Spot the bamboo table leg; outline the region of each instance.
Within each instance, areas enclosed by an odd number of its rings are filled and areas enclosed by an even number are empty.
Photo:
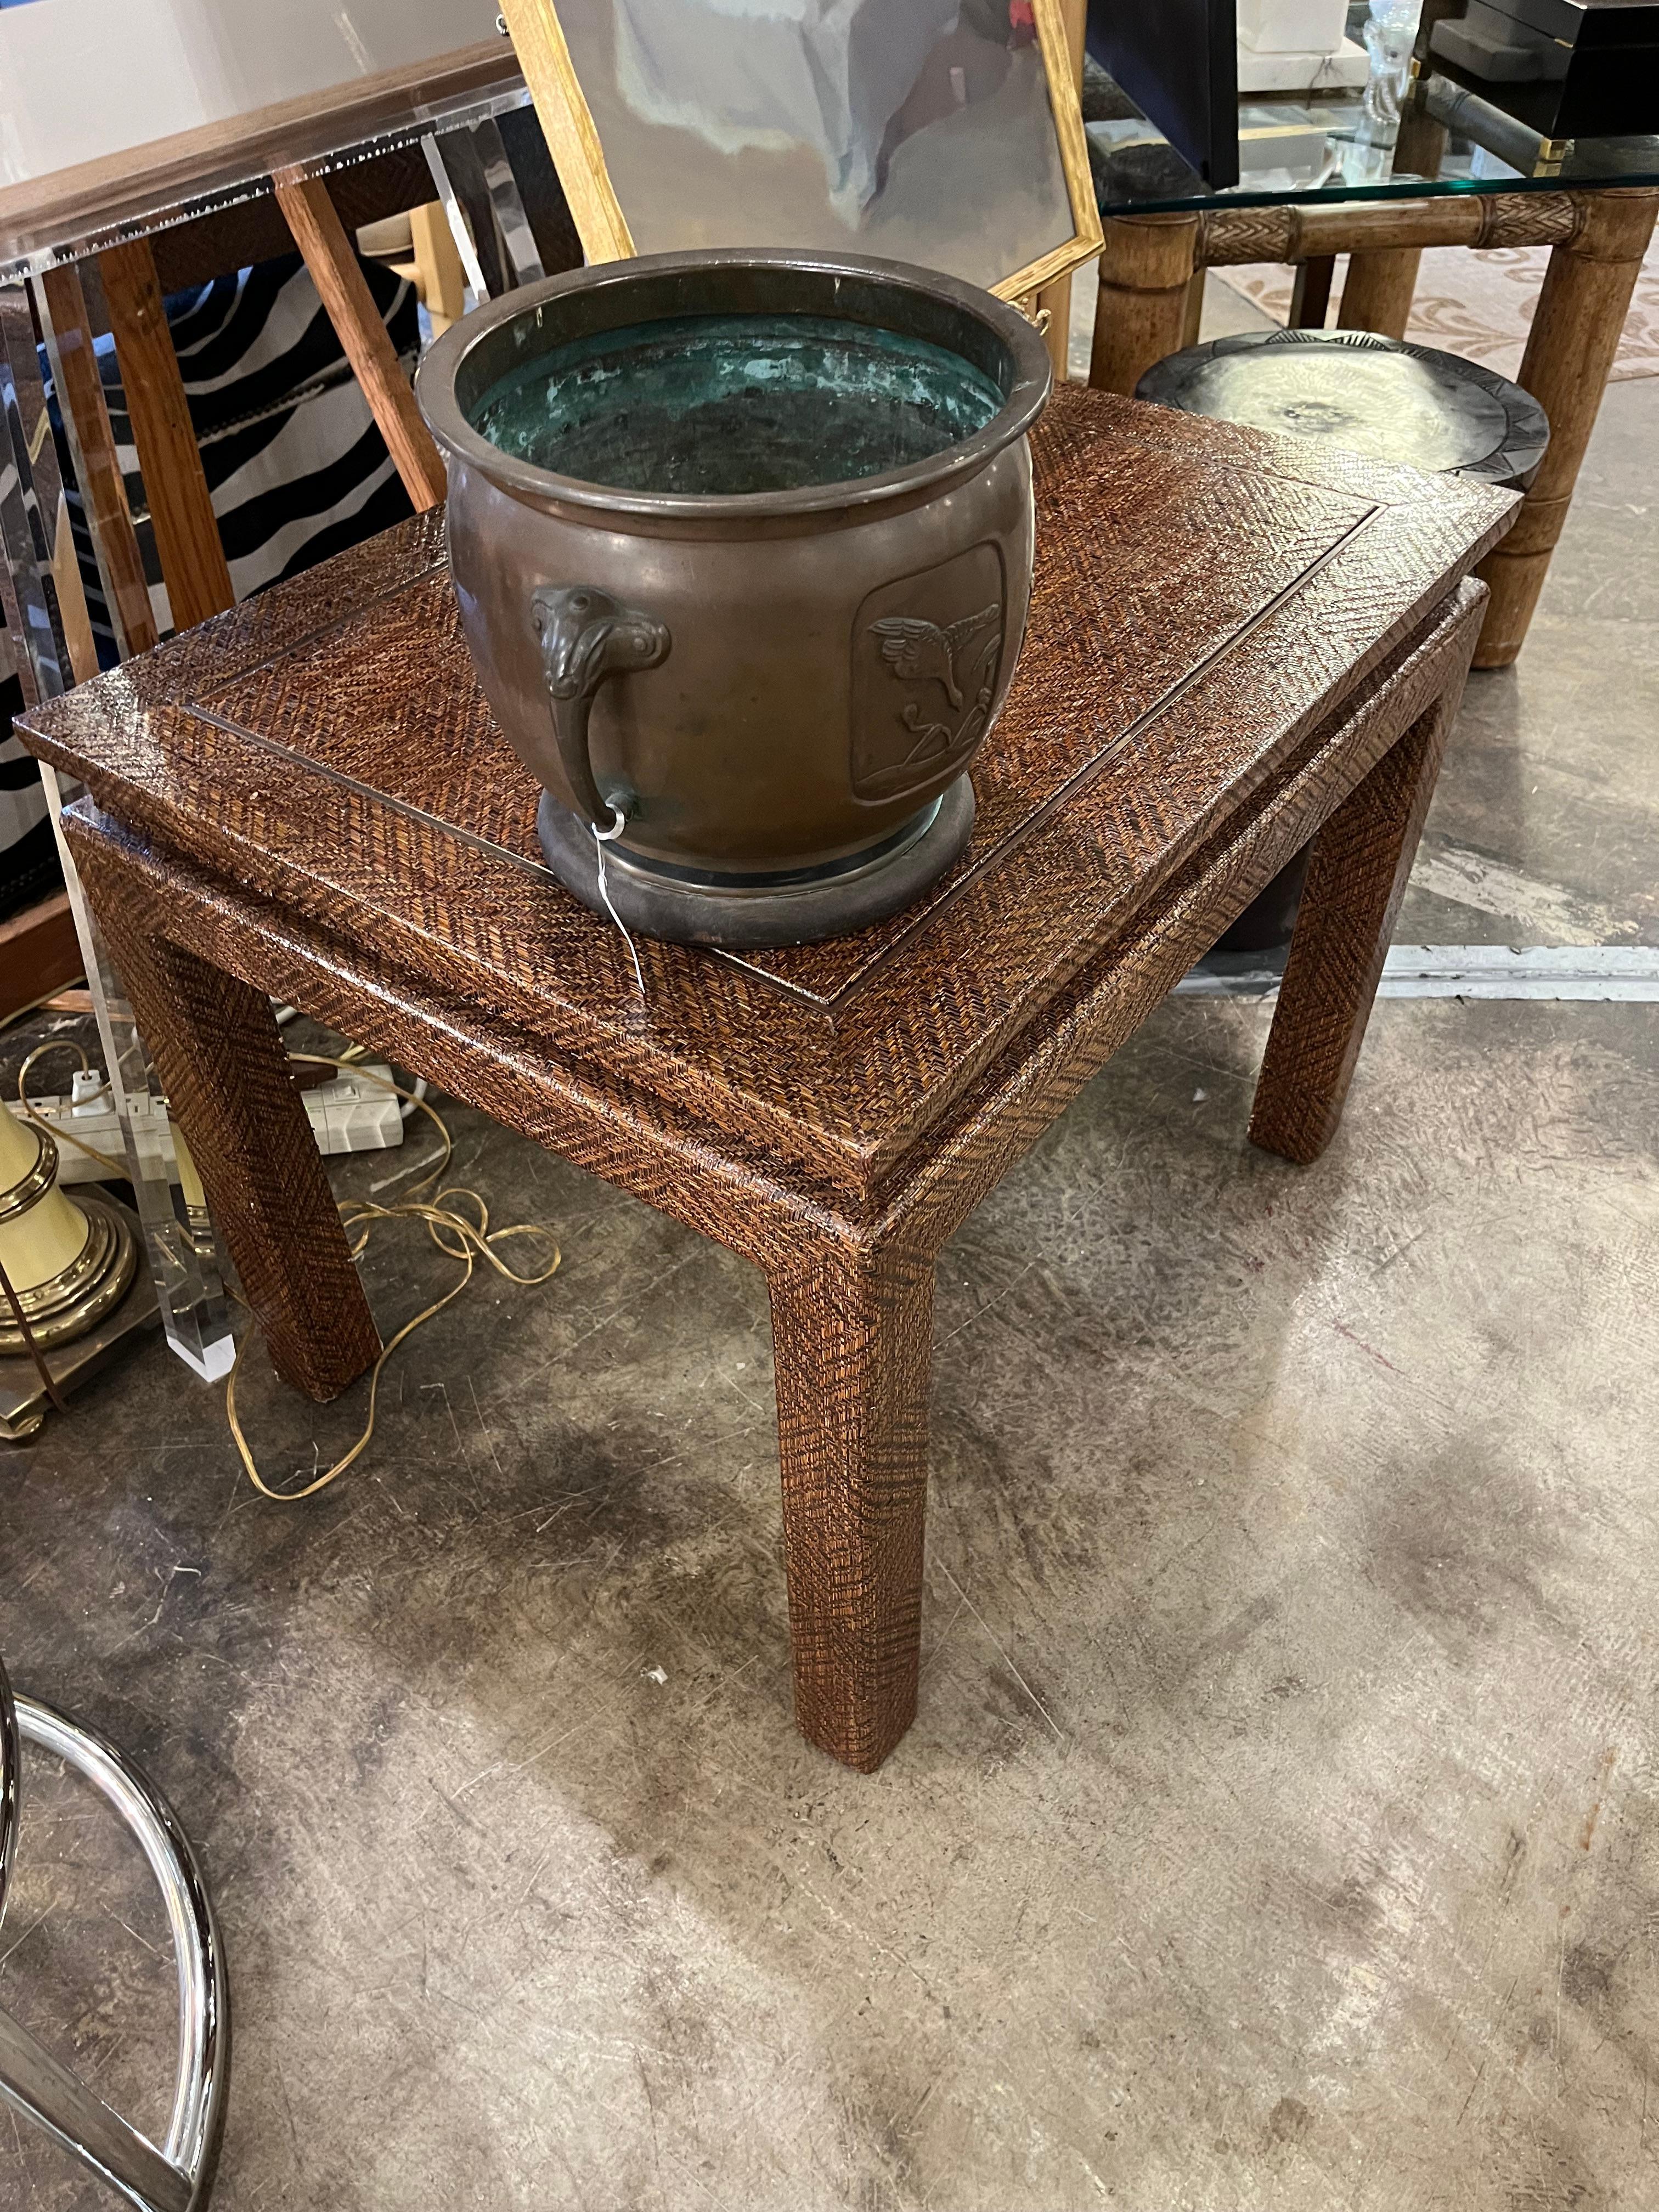
[[[1194,277],[1199,216],[1173,213],[1113,218],[1104,224],[1105,241],[1099,264],[1099,288],[1089,382],[1093,387],[1131,396],[1141,375],[1158,362],[1182,349],[1189,289]]]
[[[1206,272],[1202,267],[1196,267],[1188,283],[1183,309],[1181,350],[1184,350],[1200,343],[1206,295]]]
[[[1454,684],[1397,743],[1328,819],[1310,848],[1308,873],[1255,1096],[1249,1135],[1256,1145],[1303,1165],[1318,1158],[1337,1127],[1462,688],[1462,668]]]
[[[373,1364],[381,1347],[269,1001],[262,993],[136,923],[136,901],[95,860],[82,872],[168,1097],[170,1112],[189,1144],[218,1228],[228,1246],[246,1297],[282,1377],[318,1402],[334,1397]]]
[[[1659,191],[1609,190],[1584,194],[1582,220],[1574,236],[1553,247],[1517,380],[1543,404],[1551,425],[1551,445],[1513,529],[1478,571],[1491,586],[1492,600],[1474,665],[1492,669],[1513,663],[1523,641],[1572,498],[1577,479],[1616,354],[1632,293],[1659,212]]]
[[[874,1770],[902,1736],[915,1712],[919,1666],[933,1261],[907,1252],[863,1253],[837,1246],[781,1267],[770,1276],[787,1568],[798,1724],[810,1741],[856,1770]]]
[[[1325,328],[1334,276],[1335,255],[1310,256],[1296,264],[1291,302],[1286,327],[1322,331]]]
[[[1403,340],[1411,315],[1422,252],[1419,247],[1376,249],[1351,254],[1340,306],[1339,328],[1371,332]]]

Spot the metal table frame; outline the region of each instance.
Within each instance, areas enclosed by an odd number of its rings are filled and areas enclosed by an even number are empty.
[[[167,2132],[159,2148],[131,2126],[10,2015],[0,2010],[0,2096],[139,2212],[202,2212],[210,2197],[223,2128],[230,2065],[230,2014],[225,1957],[210,1899],[196,1855],[168,1802],[135,1764],[100,1734],[31,1698],[15,1698],[0,1662],[0,1913],[3,1917],[20,1824],[21,1744],[27,1742],[60,1759],[104,1798],[143,1852],[167,1910],[177,1968],[179,2015],[179,2058]]]

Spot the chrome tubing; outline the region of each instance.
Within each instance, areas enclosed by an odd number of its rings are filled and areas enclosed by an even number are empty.
[[[15,1835],[18,1795],[17,1747],[19,1739],[60,1759],[103,1797],[143,1851],[166,1906],[177,1967],[179,2003],[179,2061],[168,2131],[159,2150],[82,2085],[14,2021],[0,2012],[0,2093],[140,2212],[204,2212],[212,2189],[224,2118],[230,2063],[230,2019],[224,1955],[212,1906],[193,1849],[167,1800],[143,1773],[100,1734],[31,1698],[12,1699],[0,1668],[0,1905],[3,1905],[3,1875]]]
[[[20,1744],[14,1699],[3,1662],[0,1661],[0,1920],[3,1920],[9,1877],[15,1849],[18,1818],[20,1780]]]

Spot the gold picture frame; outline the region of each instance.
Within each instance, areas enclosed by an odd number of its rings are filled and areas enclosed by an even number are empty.
[[[589,263],[632,258],[639,249],[612,178],[599,128],[577,70],[555,0],[502,0],[504,16]],[[1020,0],[1033,17],[1073,233],[1071,238],[1013,270],[987,287],[1001,298],[1024,304],[1098,256],[1103,241],[1081,115],[1066,0]]]

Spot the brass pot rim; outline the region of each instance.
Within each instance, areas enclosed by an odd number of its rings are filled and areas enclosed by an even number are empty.
[[[760,526],[813,521],[828,514],[862,520],[867,511],[938,491],[955,480],[975,474],[1029,430],[1050,398],[1054,372],[1043,337],[1017,307],[963,280],[908,263],[813,251],[725,248],[645,256],[568,271],[510,293],[453,324],[429,349],[416,373],[414,392],[427,423],[443,452],[475,467],[501,489],[530,503],[581,512],[584,519],[627,517],[685,526],[719,525],[744,532]],[[466,360],[504,328],[568,295],[663,287],[678,276],[722,270],[785,270],[827,278],[847,277],[946,307],[975,319],[1006,348],[1013,370],[1004,405],[979,431],[903,468],[866,477],[759,493],[701,495],[628,489],[563,476],[502,452],[471,427],[456,394]]]

